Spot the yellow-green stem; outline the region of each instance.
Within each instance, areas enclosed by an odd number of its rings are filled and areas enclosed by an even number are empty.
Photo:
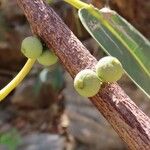
[[[28,59],[26,63],[22,69],[12,81],[1,90],[0,91],[0,101],[2,101],[14,88],[18,86],[19,83],[20,85],[20,83],[25,77],[29,72],[31,69],[36,60],[37,59]]]
[[[84,7],[88,7],[89,5],[88,4],[83,2],[79,0],[63,0],[66,2],[70,4],[78,9],[80,9]]]

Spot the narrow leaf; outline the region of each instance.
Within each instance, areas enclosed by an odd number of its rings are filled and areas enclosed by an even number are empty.
[[[92,7],[83,8],[79,10],[79,17],[83,25],[91,35],[100,45],[106,53],[113,56],[118,58],[121,62],[126,72],[129,76],[136,84],[139,87],[143,90],[148,97],[150,96],[150,42],[129,23],[127,21],[114,11],[111,10],[107,8],[102,8],[104,9],[99,10],[91,6]]]

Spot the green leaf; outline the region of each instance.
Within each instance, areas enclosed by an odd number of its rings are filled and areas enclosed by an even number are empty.
[[[2,134],[1,132],[0,137],[0,145],[4,145],[8,147],[9,150],[16,150],[18,146],[21,142],[20,138],[21,139],[19,132],[15,129],[13,129],[7,132]]]
[[[114,11],[111,10],[107,8],[102,8],[104,9],[98,10],[92,6],[87,8],[83,8],[79,10],[79,17],[83,25],[91,35],[100,45],[106,53],[113,56],[118,58],[122,64],[124,68],[124,69],[129,76],[136,84],[139,87],[143,90],[148,97],[150,97],[150,42],[140,33],[130,24],[123,18]]]

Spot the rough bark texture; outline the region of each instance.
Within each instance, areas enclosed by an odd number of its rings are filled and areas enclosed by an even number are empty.
[[[80,70],[86,68],[94,68],[97,61],[82,44],[74,35],[58,16],[54,11],[41,0],[18,0],[18,3],[24,12],[29,22],[34,33],[40,36],[45,42],[49,47],[52,47],[62,63],[73,78]],[[113,127],[122,139],[126,142],[130,149],[137,150],[147,149],[148,150],[150,149],[150,118],[143,113],[131,100],[117,84],[106,84],[101,90],[98,94],[90,99],[96,107],[104,116]]]

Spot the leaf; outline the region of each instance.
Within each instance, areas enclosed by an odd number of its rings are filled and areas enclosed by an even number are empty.
[[[80,9],[78,13],[81,21],[83,25],[90,34],[99,44],[107,54],[111,55],[119,59],[122,64],[124,68],[124,69],[129,76],[135,83],[135,84],[143,90],[148,97],[150,97],[150,42],[140,33],[130,24],[123,18],[114,11],[113,11],[108,8],[104,8],[100,10],[97,9],[92,6],[89,7]]]
[[[6,145],[7,146],[9,150],[16,150],[18,146],[21,142],[20,138],[21,139],[19,132],[15,129],[13,129],[7,132],[8,133],[4,133],[2,134],[1,132],[0,137],[0,145],[3,144],[1,145]]]

